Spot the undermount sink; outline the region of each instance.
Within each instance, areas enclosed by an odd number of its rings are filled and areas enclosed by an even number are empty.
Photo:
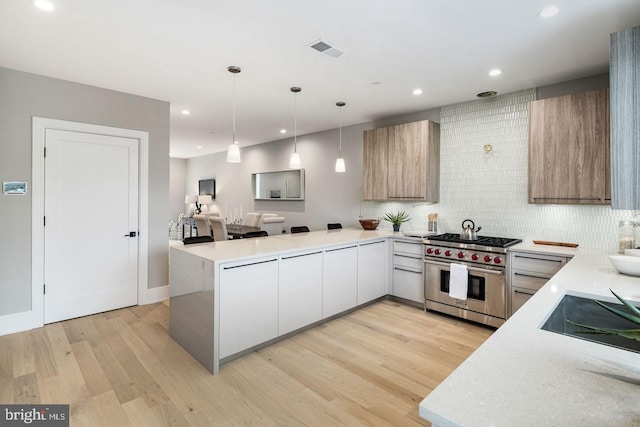
[[[565,295],[542,326],[541,329],[572,337],[594,342],[627,350],[640,353],[640,341],[638,341],[615,335],[588,334],[576,333],[582,331],[589,331],[588,329],[573,325],[567,321],[602,328],[625,329],[638,329],[637,325],[612,313],[596,304],[589,298],[570,295]],[[602,302],[621,311],[630,312],[626,307],[621,304],[599,300]]]

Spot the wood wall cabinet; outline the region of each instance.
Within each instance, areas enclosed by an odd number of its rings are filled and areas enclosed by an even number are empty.
[[[417,200],[435,202],[439,201],[439,172],[440,150],[440,136],[439,123],[426,120],[364,131],[363,147],[364,161],[364,183],[363,200]]]
[[[603,89],[530,102],[529,110],[529,203],[544,204],[609,204],[611,199],[610,190],[610,142],[609,119],[609,89]]]

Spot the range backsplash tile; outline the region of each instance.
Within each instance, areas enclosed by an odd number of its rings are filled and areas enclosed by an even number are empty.
[[[614,252],[618,247],[618,221],[633,217],[634,211],[614,210],[607,206],[543,205],[528,204],[528,103],[535,99],[535,89],[528,89],[491,98],[442,107],[441,112],[441,157],[440,202],[436,204],[408,202],[362,202],[361,216],[372,218],[382,217],[386,212],[398,209],[408,211],[413,220],[402,225],[402,229],[422,231],[427,230],[427,215],[432,212],[439,213],[439,232],[456,232],[460,230],[462,221],[468,218],[483,228],[480,234],[519,238],[525,241],[544,240],[572,242],[587,247],[599,247]],[[487,155],[483,149],[484,144],[491,144],[494,149]],[[379,228],[391,229],[390,223],[382,221]]]

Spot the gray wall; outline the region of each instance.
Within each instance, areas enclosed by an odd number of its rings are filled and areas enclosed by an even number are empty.
[[[180,213],[185,213],[186,206],[184,202],[186,187],[186,177],[187,159],[170,158],[169,201],[169,220],[175,220]]]
[[[0,68],[0,181],[27,181],[30,189],[32,172],[32,116],[36,116],[145,131],[149,131],[149,258],[148,275],[150,288],[168,284],[167,212],[169,187],[169,103],[4,68]],[[0,276],[0,315],[23,312],[31,310],[31,192],[25,196],[5,196],[0,193]],[[100,209],[100,202],[88,203],[87,209]]]
[[[241,148],[242,162],[238,164],[226,163],[226,152],[189,159],[187,165],[186,193],[197,194],[198,179],[216,178],[216,202],[222,213],[231,221],[235,215],[239,215],[241,206],[244,213],[254,211],[279,213],[286,218],[285,225],[287,229],[293,225],[306,225],[315,230],[325,229],[328,222],[339,222],[346,226],[356,226],[360,210],[360,203],[362,192],[362,131],[371,128],[371,124],[362,124],[343,128],[343,154],[346,164],[346,173],[335,173],[334,169],[337,156],[339,139],[337,129],[298,137],[297,150],[301,157],[302,166],[305,170],[306,185],[305,190],[306,197],[304,201],[255,201],[251,195],[251,174],[258,172],[289,170],[289,158],[293,148],[293,142],[291,138],[274,142]]]

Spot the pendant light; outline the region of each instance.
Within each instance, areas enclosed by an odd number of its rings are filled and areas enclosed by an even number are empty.
[[[345,102],[337,102],[335,105],[339,107],[340,115],[339,113],[340,118],[339,131],[339,154],[335,166],[335,172],[342,173],[346,171],[344,159],[342,156],[342,107],[346,106]]]
[[[232,143],[228,146],[227,157],[227,162],[232,163],[240,163],[241,161],[240,152],[238,142],[236,139],[236,99],[235,101],[236,93],[236,84],[235,79],[237,74],[241,72],[241,68],[237,66],[229,66],[228,71],[233,74],[233,122],[232,139]]]
[[[290,158],[290,169],[300,169],[301,167],[300,157],[297,151],[297,94],[302,91],[300,87],[291,87],[290,89],[294,94],[294,150]]]

